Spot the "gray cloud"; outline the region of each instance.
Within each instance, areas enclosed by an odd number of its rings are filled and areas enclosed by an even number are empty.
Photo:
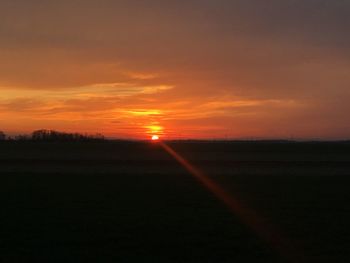
[[[7,0],[0,3],[0,86],[19,88],[56,90],[80,87],[102,83],[136,82],[124,72],[156,74],[156,78],[136,80],[139,84],[152,85],[167,85],[176,87],[154,97],[171,101],[179,101],[189,97],[195,101],[198,96],[209,98],[229,95],[252,99],[298,100],[310,104],[308,118],[294,118],[295,122],[308,122],[315,120],[337,130],[349,119],[341,113],[350,110],[347,102],[350,98],[350,37],[348,33],[350,0],[265,0],[216,0],[161,1],[157,0],[143,1],[81,0],[71,1]],[[291,111],[283,111],[288,115]]]

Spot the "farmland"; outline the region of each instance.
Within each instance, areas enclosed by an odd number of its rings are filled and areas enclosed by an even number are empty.
[[[346,142],[206,142],[166,142],[170,147],[224,190],[241,203],[253,210],[260,221],[272,226],[297,249],[300,255],[287,254],[272,246],[257,233],[255,229],[205,187],[157,143],[117,141],[97,142],[0,142],[0,194],[1,206],[0,229],[0,262],[83,262],[88,260],[98,262],[286,262],[305,258],[307,262],[346,262],[350,255],[350,191],[350,144]]]

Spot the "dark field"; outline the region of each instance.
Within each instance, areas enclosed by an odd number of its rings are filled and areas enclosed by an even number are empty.
[[[174,149],[244,204],[255,210],[262,221],[274,226],[299,251],[298,255],[286,254],[272,247],[201,184],[156,143],[107,142],[103,143],[60,143],[4,142],[0,144],[0,262],[219,262],[288,262],[288,258],[300,263],[302,258],[307,262],[350,262],[350,143],[225,142],[208,143],[180,142],[168,144]]]

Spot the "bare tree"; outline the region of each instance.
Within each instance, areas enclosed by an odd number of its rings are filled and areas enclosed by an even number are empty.
[[[41,130],[37,130],[32,133],[32,140],[48,140],[50,137],[51,131],[47,130],[43,130],[45,129]]]
[[[0,131],[0,140],[5,140],[6,138],[6,134],[4,132]]]
[[[29,141],[30,139],[30,137],[29,136],[24,134],[21,134],[16,136],[15,135],[14,140],[19,141]]]
[[[68,133],[51,130],[37,130],[32,133],[31,139],[35,141],[101,141],[105,140],[105,137],[101,134],[92,135],[75,133]]]

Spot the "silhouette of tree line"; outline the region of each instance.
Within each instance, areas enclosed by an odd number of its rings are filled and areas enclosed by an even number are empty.
[[[4,132],[0,131],[0,140],[5,140],[6,138],[6,134]]]
[[[104,135],[98,133],[93,135],[88,134],[72,133],[61,132],[53,130],[47,130],[43,129],[39,130],[33,131],[31,135],[19,135],[12,137],[7,137],[5,133],[1,131],[0,132],[0,141],[8,140],[23,141],[104,141],[105,139]]]

